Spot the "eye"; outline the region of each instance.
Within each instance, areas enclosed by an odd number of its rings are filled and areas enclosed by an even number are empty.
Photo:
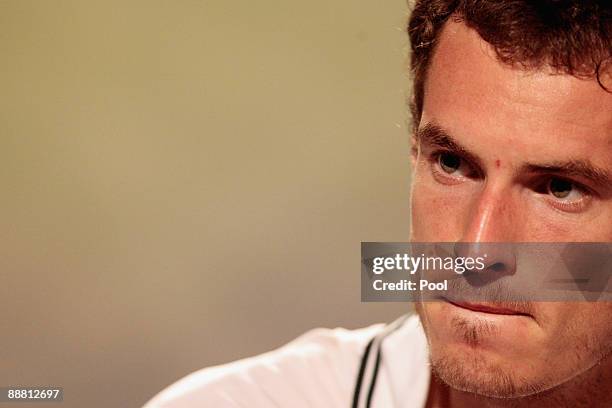
[[[576,184],[568,180],[563,179],[554,177],[548,181],[547,192],[553,196],[558,200],[568,202],[577,201],[583,198],[585,194]]]
[[[564,178],[552,176],[541,185],[539,193],[544,194],[549,204],[558,209],[567,212],[578,213],[587,209],[592,200],[593,196],[590,190],[580,184]]]
[[[445,152],[438,155],[438,163],[440,167],[445,173],[449,174],[453,173],[460,169],[461,163],[461,158],[451,153]]]
[[[435,177],[440,181],[446,183],[459,181],[467,177],[472,177],[475,172],[470,163],[464,159],[459,155],[449,151],[435,152],[431,157],[432,167],[432,171]]]

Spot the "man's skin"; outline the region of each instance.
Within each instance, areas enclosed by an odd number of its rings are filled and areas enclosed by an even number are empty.
[[[449,20],[440,36],[425,84],[423,113],[415,138],[411,240],[420,242],[612,242],[612,95],[601,88],[595,79],[579,79],[570,75],[554,73],[545,66],[534,70],[508,66],[497,60],[493,48],[462,23]],[[479,312],[442,302],[428,302],[416,305],[429,341],[434,377],[443,381],[432,380],[428,405],[459,407],[555,406],[588,407],[612,406],[612,302],[538,302],[531,305],[533,315],[504,315]],[[504,273],[537,273],[517,270],[511,254],[498,254],[488,262],[505,264]],[[471,333],[474,341],[466,341],[466,332]]]

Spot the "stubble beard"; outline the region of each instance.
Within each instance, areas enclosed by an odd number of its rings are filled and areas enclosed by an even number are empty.
[[[574,350],[558,358],[568,358],[576,360],[576,367],[583,368],[575,370],[565,378],[559,378],[557,372],[542,374],[538,379],[526,378],[517,373],[512,365],[504,365],[489,358],[479,350],[478,346],[485,336],[495,335],[495,328],[485,323],[474,324],[458,317],[450,323],[468,346],[465,353],[458,354],[442,346],[430,355],[433,376],[453,389],[504,402],[509,406],[524,406],[529,402],[554,402],[560,406],[565,406],[577,397],[576,389],[589,392],[592,398],[586,397],[586,401],[599,401],[597,395],[605,392],[612,361],[612,346],[596,349],[597,340],[583,335]],[[586,366],[578,364],[587,360],[595,362]],[[578,404],[574,406],[591,406]]]

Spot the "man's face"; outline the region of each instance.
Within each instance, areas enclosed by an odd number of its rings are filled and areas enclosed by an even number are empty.
[[[546,70],[528,71],[510,67],[498,61],[491,47],[463,23],[449,22],[443,30],[429,70],[425,86],[423,112],[415,145],[412,203],[412,240],[419,242],[543,242],[612,241],[612,95],[604,91],[595,80],[580,80],[569,75],[553,74]],[[494,314],[474,311],[444,302],[430,302],[417,305],[429,341],[432,363],[438,375],[454,388],[494,397],[513,397],[531,394],[563,383],[607,359],[612,345],[612,303],[580,303],[542,302],[531,304],[531,316]],[[535,273],[516,269],[516,274]]]

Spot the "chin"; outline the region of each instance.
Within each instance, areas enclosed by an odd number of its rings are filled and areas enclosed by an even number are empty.
[[[525,316],[500,316],[463,310],[442,302],[419,304],[417,310],[421,318],[429,343],[431,363],[434,375],[454,389],[493,398],[515,398],[529,396],[551,388],[557,384],[552,377],[543,375],[547,372],[547,363],[538,351],[543,344],[537,343],[542,334],[539,326]]]
[[[551,388],[552,384],[546,384],[535,379],[522,375],[515,365],[510,362],[500,361],[486,353],[479,353],[475,350],[470,353],[463,350],[449,350],[444,346],[438,348],[432,346],[431,362],[434,375],[453,389],[492,398],[504,399],[525,397],[536,394]]]

